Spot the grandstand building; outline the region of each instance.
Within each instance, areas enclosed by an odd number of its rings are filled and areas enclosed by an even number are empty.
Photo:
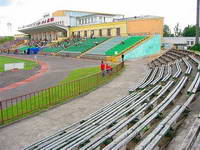
[[[138,16],[127,18],[126,19],[124,15],[120,14],[96,13],[98,12],[75,11],[67,10],[58,10],[51,14],[53,15],[46,14],[39,20],[31,24],[22,26],[18,30],[23,33],[30,35],[32,40],[42,40],[46,39],[49,41],[60,40],[58,39],[73,37],[89,37],[93,36],[98,37],[111,37],[118,36],[141,35],[153,35],[158,34],[162,36],[163,32],[163,17],[153,16]]]

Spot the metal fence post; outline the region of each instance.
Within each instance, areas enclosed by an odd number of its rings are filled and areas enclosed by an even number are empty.
[[[1,117],[1,122],[0,123],[4,124],[2,123],[4,123],[3,110],[2,102],[0,100],[0,105]]]

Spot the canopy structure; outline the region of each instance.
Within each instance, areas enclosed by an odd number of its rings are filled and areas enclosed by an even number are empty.
[[[62,26],[54,23],[50,24],[47,24],[39,26],[30,27],[21,29],[19,29],[19,31],[27,34],[31,34],[43,32],[67,32],[66,28],[67,30],[67,27],[66,26]]]
[[[24,33],[27,34],[31,35],[31,39],[36,40],[43,40],[47,39],[49,41],[57,40],[60,37],[67,37],[67,28],[69,27],[60,25],[53,23],[50,24],[47,24],[38,26],[23,28],[24,29],[19,29],[19,31]]]

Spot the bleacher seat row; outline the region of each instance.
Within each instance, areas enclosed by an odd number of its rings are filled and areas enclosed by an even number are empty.
[[[200,146],[200,142],[199,144],[200,138],[200,115],[197,117],[196,118],[189,132],[185,138],[181,146],[180,150],[198,150]]]
[[[166,55],[167,60],[160,63],[150,63],[149,68],[145,77],[135,89],[130,90],[130,94],[115,101],[92,114],[88,117],[64,129],[25,148],[25,150],[74,150],[78,149],[83,150],[92,150],[96,149],[111,150],[117,150],[123,148],[141,150],[152,150],[155,148],[163,148],[160,144],[165,138],[166,136],[174,137],[174,132],[178,126],[185,118],[188,112],[188,107],[196,97],[196,93],[199,91],[200,81],[200,75],[197,68],[200,60],[199,57],[190,52],[178,51],[172,50],[158,58],[164,60]],[[188,91],[185,93],[182,91]]]

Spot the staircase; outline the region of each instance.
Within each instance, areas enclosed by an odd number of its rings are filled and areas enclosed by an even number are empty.
[[[110,39],[95,47],[89,51],[84,54],[87,55],[85,54],[99,55],[105,55],[105,52],[109,49],[120,43],[128,38],[129,37],[114,37]]]

